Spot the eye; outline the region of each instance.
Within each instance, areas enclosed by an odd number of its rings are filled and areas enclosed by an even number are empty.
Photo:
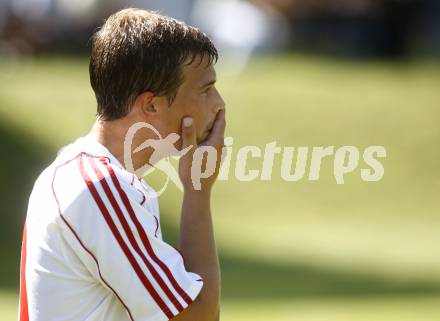
[[[212,86],[210,86],[206,88],[202,91],[202,95],[203,94],[207,93],[211,90]]]

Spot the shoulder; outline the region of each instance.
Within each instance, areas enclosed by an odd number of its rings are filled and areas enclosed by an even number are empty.
[[[58,164],[53,171],[53,176],[52,189],[61,211],[74,207],[78,213],[78,210],[85,207],[90,207],[97,209],[104,206],[100,204],[111,202],[115,199],[119,202],[132,202],[141,203],[145,202],[145,195],[137,186],[137,180],[134,175],[121,168],[112,162],[110,158],[104,155],[100,156],[82,152],[65,161]]]

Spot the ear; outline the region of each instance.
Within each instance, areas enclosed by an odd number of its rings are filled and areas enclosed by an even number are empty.
[[[155,117],[158,110],[154,104],[154,99],[155,95],[151,92],[144,92],[137,97],[134,105],[137,110],[143,117],[147,119],[151,119]]]

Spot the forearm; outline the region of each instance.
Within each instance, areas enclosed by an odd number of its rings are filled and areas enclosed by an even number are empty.
[[[204,279],[204,286],[200,295],[200,300],[203,308],[212,313],[214,317],[218,316],[219,303],[220,299],[220,272],[218,256],[215,241],[210,205],[210,192],[184,192],[181,217],[180,236],[180,249],[185,257],[187,270],[198,274]],[[213,319],[218,321],[218,318]]]
[[[194,162],[194,153],[198,147],[195,127],[191,117],[185,117],[182,121],[182,149],[190,147],[189,152],[182,156],[179,162],[179,176],[184,187],[184,194],[182,207],[180,233],[180,249],[186,259],[186,270],[199,274],[204,279],[204,285],[196,300],[191,304],[189,308],[178,316],[175,320],[184,321],[218,321],[220,310],[220,272],[218,256],[215,242],[210,204],[210,192],[219,172],[221,157],[217,158],[215,173],[209,177],[205,177],[198,189],[194,185],[192,173]],[[224,108],[217,112],[214,124],[207,138],[203,143],[203,146],[212,146],[217,152],[219,156],[224,143],[225,118]]]

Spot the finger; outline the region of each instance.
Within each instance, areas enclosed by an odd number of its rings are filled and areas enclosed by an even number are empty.
[[[184,117],[182,121],[182,149],[184,149],[191,146],[196,146],[196,132],[193,120],[191,117]]]
[[[205,142],[205,144],[209,145],[210,144],[218,144],[219,142],[223,143],[223,141],[225,130],[226,125],[225,114],[225,110],[223,109],[217,113],[215,122],[211,131]]]

